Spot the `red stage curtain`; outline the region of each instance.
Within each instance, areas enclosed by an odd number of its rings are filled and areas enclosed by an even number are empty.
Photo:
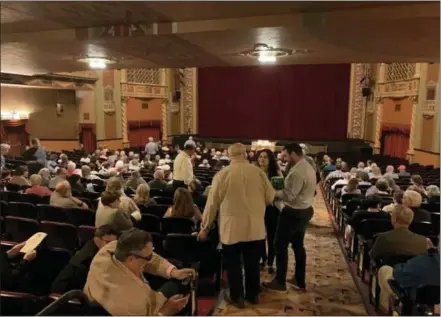
[[[81,123],[80,124],[80,141],[83,145],[86,152],[91,153],[95,151],[97,147],[95,129],[95,124]]]
[[[409,142],[410,130],[408,127],[394,126],[383,126],[382,130],[383,150],[383,155],[387,155],[391,156],[406,159],[406,154],[409,148]]]
[[[20,156],[25,150],[26,145],[29,145],[29,134],[26,128],[27,120],[11,120],[7,121],[1,121],[2,131],[2,143],[8,143],[11,147],[9,154],[15,156]]]
[[[300,65],[249,67],[224,67],[202,68],[198,69],[198,111],[199,135],[206,137],[280,139],[315,140],[339,140],[346,139],[347,128],[350,70],[350,65],[346,64],[328,65]]]
[[[135,122],[128,122],[128,138],[131,146],[144,146],[148,141],[148,137],[153,137],[156,141],[161,139],[161,121],[137,121]]]

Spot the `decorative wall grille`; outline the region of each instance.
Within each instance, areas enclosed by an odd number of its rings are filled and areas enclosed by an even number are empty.
[[[127,82],[130,83],[149,84],[160,85],[161,83],[161,70],[159,69],[127,69]]]
[[[416,64],[414,63],[389,63],[391,64],[386,64],[386,81],[402,81],[411,79],[414,77],[416,70]]]

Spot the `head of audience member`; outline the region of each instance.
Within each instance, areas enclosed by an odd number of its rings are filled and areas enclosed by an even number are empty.
[[[352,176],[356,176],[358,170],[356,170],[358,169],[354,167],[350,169],[350,172]]]
[[[87,165],[83,165],[81,168],[82,177],[87,179],[88,178],[91,176],[91,168]]]
[[[382,176],[381,171],[381,169],[377,166],[373,166],[372,164],[371,171],[373,176],[377,178]]]
[[[342,162],[341,165],[341,171],[344,172],[349,172],[349,167],[347,163],[346,162]]]
[[[397,204],[402,205],[403,203],[404,191],[400,190],[396,190],[393,195],[393,200],[395,204]]]
[[[146,204],[149,202],[150,198],[150,187],[146,184],[139,184],[136,189],[136,193],[133,199],[138,204]]]
[[[107,206],[114,209],[118,209],[120,204],[120,194],[115,192],[111,192],[105,191],[101,194],[101,203],[105,206]]]
[[[401,173],[405,173],[406,171],[406,166],[405,165],[401,165],[398,167],[398,171]]]
[[[274,153],[268,149],[263,149],[257,152],[257,165],[267,174],[269,178],[274,177],[278,175],[278,169],[279,169],[275,159]]]
[[[140,179],[141,177],[141,173],[138,171],[133,171],[132,170],[131,175],[130,177],[133,179]]]
[[[50,153],[49,159],[50,161],[55,162],[57,161],[58,155],[53,153],[51,155]]]
[[[422,197],[420,193],[416,191],[410,190],[406,190],[403,195],[403,205],[410,208],[418,208],[421,206],[422,202]]]
[[[357,171],[356,173],[356,177],[358,178],[360,182],[369,182],[369,177],[368,173],[367,173],[364,171]]]
[[[229,157],[233,160],[242,159],[246,159],[246,150],[245,146],[241,143],[235,143],[228,147],[228,153]]]
[[[350,178],[347,185],[346,186],[346,193],[352,193],[356,192],[358,187],[359,181],[357,178]]]
[[[416,186],[418,187],[422,187],[424,185],[422,177],[419,175],[412,175],[411,178],[411,183]]]
[[[163,180],[164,178],[164,171],[161,169],[156,169],[153,176],[155,180]]]
[[[387,182],[389,187],[389,190],[394,191],[398,188],[397,187],[395,180],[394,180],[391,175],[385,175],[384,178]]]
[[[307,145],[303,143],[302,143],[300,144],[299,144],[302,149],[302,151],[305,156],[309,153],[309,149]]]
[[[440,189],[435,185],[429,185],[431,186],[427,186],[426,190],[427,196],[428,198],[435,197],[439,197],[440,195]]]
[[[359,162],[357,166],[358,169],[360,170],[364,170],[365,166],[364,162]]]
[[[159,163],[159,162],[161,159],[160,155],[155,155],[155,162],[158,163]]]
[[[349,181],[350,180],[352,175],[350,174],[352,173],[347,172],[343,174],[343,179]]]
[[[372,160],[367,160],[366,168],[367,167],[371,167],[372,163],[373,163]]]
[[[144,272],[144,268],[152,258],[153,252],[153,241],[151,236],[148,232],[135,228],[131,228],[131,229],[124,231],[117,240],[117,244],[114,256],[120,262],[136,276],[141,276]]]
[[[115,193],[121,195],[122,193],[122,189],[123,187],[121,178],[115,176],[108,179],[106,187],[106,191],[110,192],[111,193]]]
[[[392,165],[388,165],[386,168],[386,174],[389,174],[394,173],[394,167]]]
[[[42,178],[41,176],[37,174],[34,174],[30,176],[30,183],[32,187],[37,187],[41,186],[42,182]]]
[[[402,228],[408,228],[412,222],[413,221],[414,213],[410,208],[404,205],[395,205],[393,211],[392,209],[391,217],[391,221],[392,225],[395,229]]]
[[[95,229],[94,238],[94,242],[96,246],[100,249],[109,243],[113,241],[117,240],[120,233],[118,230],[111,225],[104,225],[100,227]]]
[[[342,158],[337,158],[336,161],[336,166],[337,164],[340,165],[340,171],[341,169],[341,163],[343,162]]]
[[[154,141],[153,137],[149,137],[148,140],[149,143],[154,142]]]
[[[363,205],[366,210],[372,212],[377,212],[381,210],[382,200],[382,199],[380,196],[376,195],[370,195],[363,201]]]
[[[124,161],[122,160],[118,160],[115,164],[115,170],[116,168],[117,172],[120,172],[124,169],[125,165]]]
[[[29,171],[27,166],[19,166],[15,169],[14,176],[21,177],[23,177],[28,178],[29,174]]]
[[[56,186],[55,190],[60,196],[65,197],[71,197],[72,195],[71,191],[71,187],[70,183],[67,180],[63,180],[65,181],[58,182]]]
[[[60,154],[60,160],[62,165],[67,165],[68,161],[68,157],[65,153],[61,153],[63,154]]]
[[[2,143],[0,147],[1,154],[2,156],[7,155],[10,149],[10,145],[5,143]]]
[[[72,161],[69,161],[67,165],[67,173],[70,175],[74,172],[76,168],[76,164]]]
[[[207,159],[203,159],[201,166],[202,165],[206,167],[209,167],[210,166],[208,160]]]
[[[336,170],[341,171],[342,170],[342,166],[341,162],[339,163],[338,161],[335,166],[336,166]]]
[[[139,163],[139,156],[138,154],[134,154],[132,159],[131,163],[136,165],[137,164]]]
[[[200,193],[202,188],[201,183],[197,180],[193,180],[190,184],[188,188],[189,192],[193,195],[193,194]]]
[[[185,217],[190,218],[194,216],[194,211],[195,209],[192,196],[190,192],[185,188],[179,188],[175,191],[173,199],[172,216],[175,217]]]
[[[33,138],[31,141],[31,146],[34,148],[39,148],[40,146],[40,140],[37,138]]]
[[[65,168],[64,168],[61,167],[56,170],[56,176],[59,178],[66,179],[67,177],[67,172]]]
[[[111,167],[111,163],[109,161],[105,161],[101,166],[103,170],[107,170]]]
[[[291,163],[295,164],[304,158],[304,155],[301,147],[296,143],[292,143],[285,146],[282,152],[285,159],[288,163]]]
[[[254,151],[250,151],[248,154],[248,158],[251,160],[254,160],[255,154],[255,152]]]
[[[327,155],[325,154],[322,158],[322,163],[324,164],[328,164],[328,162],[332,159]]]
[[[187,154],[188,155],[191,157],[195,154],[196,148],[193,144],[188,144],[188,142],[185,146],[184,144],[184,150]]]
[[[38,175],[39,175],[44,179],[49,180],[51,175],[50,172],[51,171],[47,168],[43,168],[39,170]]]
[[[375,185],[375,187],[379,190],[377,191],[384,192],[388,192],[389,186],[387,180],[385,178],[381,178],[379,179],[378,179]]]

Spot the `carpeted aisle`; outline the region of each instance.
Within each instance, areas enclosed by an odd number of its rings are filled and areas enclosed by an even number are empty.
[[[286,294],[269,291],[263,291],[260,297],[260,304],[255,306],[247,305],[244,310],[240,310],[222,301],[214,315],[332,315],[367,315],[363,302],[350,273],[345,259],[334,232],[321,191],[318,186],[318,193],[315,200],[314,208],[315,212],[307,232],[305,240],[307,255],[307,293],[301,293],[290,287]],[[288,278],[293,275],[294,254],[290,248],[290,261],[288,271]],[[272,276],[267,273],[262,273],[262,282],[271,280]]]

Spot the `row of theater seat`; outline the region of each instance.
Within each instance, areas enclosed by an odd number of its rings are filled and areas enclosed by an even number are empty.
[[[370,251],[375,241],[376,234],[394,229],[393,228],[390,220],[380,219],[367,219],[362,221],[360,225],[354,233],[350,250],[348,250],[348,256],[356,265],[358,275],[362,281],[366,281],[366,273],[368,273],[369,297],[371,303],[379,310],[379,299],[378,270],[381,266],[386,264],[391,265],[404,262],[410,258],[401,256],[388,259],[386,263],[381,259],[374,260],[370,258]],[[364,197],[356,194],[347,194],[339,198],[335,190],[331,191],[331,184],[337,180],[329,180],[323,184],[326,198],[332,208],[331,210],[334,217],[337,230],[343,235],[347,221],[355,211],[361,208],[363,204]],[[439,243],[438,239],[440,232],[440,204],[426,204],[421,207],[431,212],[431,222],[418,222],[412,223],[409,229],[416,233],[430,238],[435,246]],[[392,202],[391,196],[382,196],[383,206]],[[439,304],[439,286],[437,290]],[[431,301],[432,306],[437,301]],[[423,289],[422,292],[427,292],[427,289]],[[415,307],[419,305],[415,302]]]

